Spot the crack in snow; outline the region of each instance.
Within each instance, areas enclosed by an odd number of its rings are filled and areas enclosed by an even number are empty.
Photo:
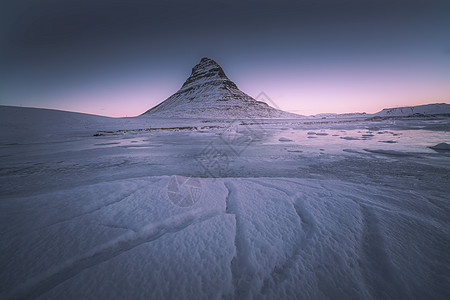
[[[129,231],[133,231],[133,232],[137,233],[137,231],[135,229],[127,227],[114,224],[111,224],[99,223],[99,225],[110,228],[117,229],[121,229]]]
[[[249,246],[246,240],[241,238],[239,233],[246,231],[239,217],[239,212],[238,203],[236,202],[235,195],[236,191],[234,186],[229,182],[223,182],[228,191],[228,194],[226,199],[227,207],[227,213],[234,214],[236,221],[236,226],[235,241],[234,241],[236,253],[230,264],[234,289],[233,299],[248,298],[249,289],[247,285],[251,284],[252,274],[244,271],[249,268],[248,267],[244,253],[246,248],[248,252]]]

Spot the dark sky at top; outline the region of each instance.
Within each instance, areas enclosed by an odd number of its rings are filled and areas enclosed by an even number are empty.
[[[450,1],[395,0],[303,1],[219,1],[67,0],[0,0],[0,104],[56,108],[118,116],[138,114],[161,101],[178,89],[189,74],[192,67],[204,56],[217,60],[224,68],[226,73],[243,90],[253,96],[263,89],[283,108],[300,113],[334,111],[376,110],[387,105],[415,104],[429,102],[447,102],[450,98],[450,41]]]

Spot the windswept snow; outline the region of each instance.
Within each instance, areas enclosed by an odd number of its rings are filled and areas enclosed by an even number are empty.
[[[148,177],[135,180],[121,180],[21,198],[2,200],[2,294],[7,297],[80,298],[195,298],[303,298],[435,298],[446,294],[444,283],[446,251],[442,242],[448,239],[447,215],[448,203],[436,196],[431,202],[415,191],[375,187],[338,181],[285,178],[200,179],[204,189],[202,199],[190,208],[181,208],[172,204],[165,193],[170,177]]]
[[[117,119],[50,111],[1,107],[0,112],[1,135],[0,150],[0,299],[7,299],[304,299],[448,299],[450,227],[449,185],[450,155],[448,151],[435,151],[450,143],[449,118],[354,121],[297,119],[285,120],[154,119],[145,117]]]

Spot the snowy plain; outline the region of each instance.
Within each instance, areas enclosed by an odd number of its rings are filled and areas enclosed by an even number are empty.
[[[0,147],[0,299],[352,299],[450,299],[450,150],[429,148],[441,143],[450,143],[450,117],[383,118],[369,120],[365,116],[279,120],[255,120],[160,119],[145,117],[115,119],[74,113],[37,109],[0,107],[1,142]]]

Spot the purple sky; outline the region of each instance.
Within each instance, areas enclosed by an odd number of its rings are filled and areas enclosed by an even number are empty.
[[[53,0],[25,1],[1,1],[0,10],[0,104],[52,108],[111,116],[136,116],[164,100],[179,89],[195,64],[204,56],[215,59],[240,89],[254,97],[263,90],[281,109],[307,115],[325,112],[361,112],[374,113],[386,107],[415,105],[439,102],[450,103],[450,1],[399,0],[335,1],[327,0],[309,1],[189,1],[141,1],[69,0],[62,2]]]

